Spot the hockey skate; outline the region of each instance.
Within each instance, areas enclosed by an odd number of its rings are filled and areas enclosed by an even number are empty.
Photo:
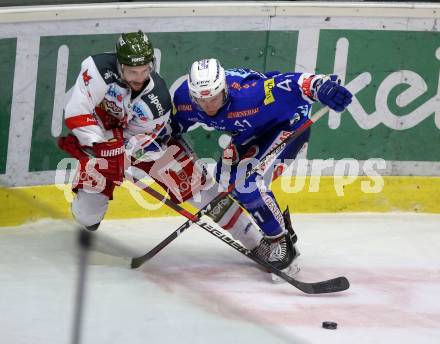
[[[252,252],[253,254],[261,259],[266,261],[278,269],[290,276],[295,275],[300,269],[297,263],[297,258],[300,254],[298,249],[296,248],[295,244],[297,240],[297,236],[292,227],[288,207],[283,213],[283,217],[287,231],[287,234],[277,238],[263,237],[260,242],[260,243]],[[271,274],[273,283],[280,283],[284,280],[274,274]]]

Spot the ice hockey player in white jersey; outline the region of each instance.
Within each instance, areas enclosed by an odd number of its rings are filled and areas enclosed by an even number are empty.
[[[89,230],[96,230],[105,215],[115,187],[123,181],[126,169],[130,164],[146,172],[160,184],[176,202],[188,201],[199,208],[203,206],[216,196],[212,191],[204,191],[202,187],[197,188],[194,176],[197,175],[204,185],[215,181],[194,165],[195,157],[187,148],[184,142],[170,138],[169,118],[171,107],[171,99],[165,82],[155,70],[155,61],[153,47],[146,34],[141,31],[121,34],[116,44],[116,53],[106,53],[90,56],[82,62],[81,70],[74,86],[71,98],[65,108],[65,124],[71,132],[68,136],[59,138],[58,143],[59,147],[70,155],[79,160],[77,172],[72,187],[76,194],[71,207],[75,220]],[[252,249],[259,245],[262,238],[261,232],[239,205],[227,197],[212,210],[210,216],[236,239],[241,241],[247,248]]]

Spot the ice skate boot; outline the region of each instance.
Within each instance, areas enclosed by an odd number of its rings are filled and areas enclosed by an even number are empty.
[[[274,237],[276,238],[266,236],[262,238],[259,245],[251,252],[256,256],[272,265],[276,268],[291,276],[295,275],[300,269],[297,263],[296,258],[299,256],[299,252],[295,245],[297,238],[296,234],[293,229],[291,224],[289,211],[288,208],[284,211],[283,216],[287,233],[279,237]],[[272,281],[275,283],[280,283],[285,281],[273,273],[272,275]]]

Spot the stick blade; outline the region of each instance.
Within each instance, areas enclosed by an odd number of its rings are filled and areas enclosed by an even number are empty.
[[[318,294],[331,293],[340,292],[346,290],[350,287],[350,283],[346,277],[339,277],[332,279],[314,283],[310,283],[300,282],[297,286],[299,289],[308,294]]]
[[[130,263],[131,269],[135,269],[140,267],[144,262],[145,261],[144,256],[139,256],[141,257],[132,258],[131,261],[131,265]]]

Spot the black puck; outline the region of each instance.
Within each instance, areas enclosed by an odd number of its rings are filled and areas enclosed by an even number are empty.
[[[326,329],[330,329],[334,330],[337,329],[337,323],[335,322],[325,321],[322,323],[322,327]]]

